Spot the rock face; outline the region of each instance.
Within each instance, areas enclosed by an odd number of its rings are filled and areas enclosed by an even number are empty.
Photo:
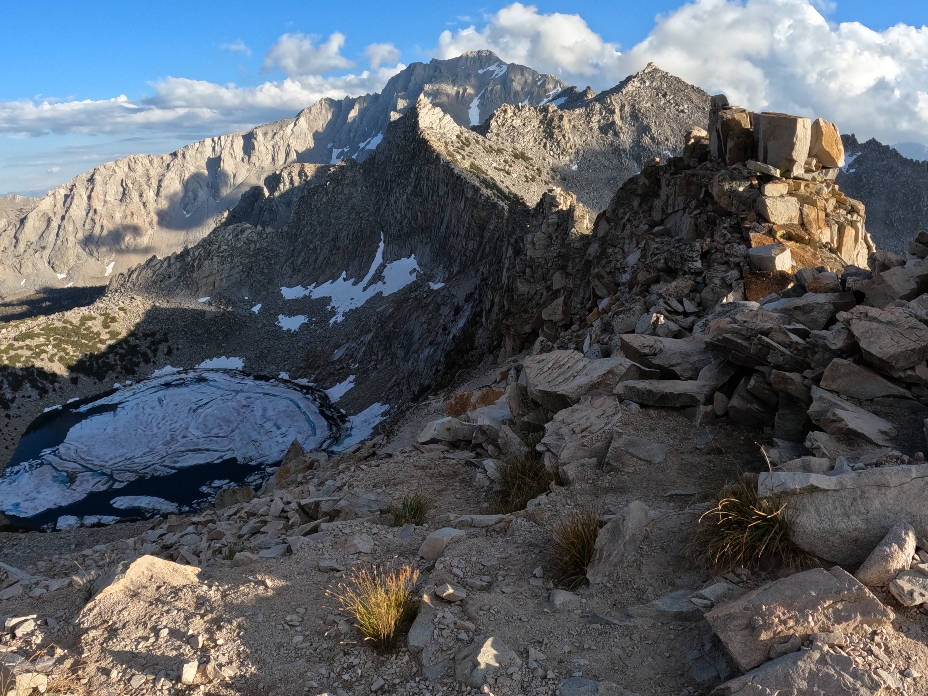
[[[905,523],[912,526],[918,536],[928,536],[928,508],[923,504],[928,491],[928,465],[880,467],[830,476],[820,474],[765,472],[759,475],[759,493],[764,496],[777,492],[784,494],[788,509],[793,516],[793,540],[801,548],[831,562],[852,566],[861,563],[895,525]]]
[[[823,632],[866,633],[890,624],[895,616],[867,588],[838,566],[829,570],[815,569],[796,574],[761,587],[735,600],[712,609],[705,617],[741,669],[747,671],[765,662],[772,646],[784,642],[795,634],[804,639],[811,634]]]

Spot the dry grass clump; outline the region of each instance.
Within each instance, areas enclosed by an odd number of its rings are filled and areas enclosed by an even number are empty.
[[[432,502],[430,498],[422,493],[417,492],[410,494],[406,494],[398,503],[394,503],[390,506],[389,511],[393,518],[394,525],[401,526],[408,524],[423,525],[432,506]]]
[[[572,591],[582,586],[586,580],[586,572],[593,558],[596,539],[600,526],[600,514],[595,508],[576,511],[556,525],[552,531],[553,543],[550,554],[551,571],[554,582],[559,586]]]
[[[50,645],[32,655],[12,671],[5,668],[0,671],[0,694],[41,693],[47,696],[87,696],[88,692],[86,687],[82,682],[82,675],[80,668],[57,665],[51,673],[46,674],[50,664],[54,662],[53,654],[60,649],[55,645]]]
[[[393,571],[359,569],[352,572],[347,583],[339,584],[335,590],[326,592],[327,596],[334,598],[341,608],[353,617],[356,625],[375,649],[379,651],[387,651],[395,645],[398,638],[407,630],[415,616],[417,608],[415,586],[418,579],[418,571],[407,565]]]
[[[539,458],[533,453],[527,456],[506,459],[497,467],[498,483],[499,488],[491,505],[492,512],[499,514],[506,514],[525,509],[528,502],[546,491],[555,480],[554,474],[547,470]]]
[[[742,474],[738,482],[725,485],[717,495],[715,505],[701,515],[690,549],[691,558],[699,565],[711,570],[726,572],[739,567],[754,569],[776,566],[801,567],[810,565],[813,559],[791,541],[791,523],[782,496],[757,497],[757,474]]]

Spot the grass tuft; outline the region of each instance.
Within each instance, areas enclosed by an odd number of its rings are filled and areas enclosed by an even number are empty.
[[[525,509],[528,502],[549,489],[551,483],[555,481],[555,475],[547,469],[536,454],[532,452],[528,456],[508,458],[501,463],[497,469],[499,488],[491,504],[492,511],[497,514],[506,514]]]
[[[394,647],[398,638],[409,628],[415,616],[417,608],[415,588],[419,573],[408,565],[392,571],[359,569],[352,572],[347,583],[339,584],[335,590],[326,591],[327,596],[334,598],[341,608],[354,618],[357,626],[376,651],[387,651]]]
[[[553,529],[553,544],[550,554],[553,581],[559,586],[569,590],[577,589],[585,583],[587,570],[593,558],[596,539],[600,526],[600,514],[594,507],[585,510],[573,512],[569,517],[559,522]]]
[[[777,495],[759,498],[757,492],[757,474],[742,474],[738,482],[724,486],[716,497],[715,505],[701,515],[689,551],[691,558],[699,565],[709,570],[727,572],[739,567],[751,569],[769,568],[774,566],[807,567],[813,563],[813,557],[795,546],[791,539],[791,522],[782,497]]]
[[[221,557],[223,560],[232,561],[238,553],[244,550],[244,545],[238,541],[234,541],[227,546],[223,551]]]
[[[410,523],[420,526],[425,523],[428,513],[432,507],[432,502],[430,498],[422,493],[418,492],[404,495],[400,502],[391,505],[389,511],[393,518],[394,526],[403,526]]]

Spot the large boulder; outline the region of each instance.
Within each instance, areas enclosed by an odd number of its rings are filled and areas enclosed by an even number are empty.
[[[913,300],[928,291],[928,261],[920,260],[885,270],[861,285],[859,289],[863,291],[869,304],[879,308],[884,308],[891,303],[897,300]]]
[[[824,167],[832,168],[845,166],[845,152],[837,125],[818,117],[811,125],[811,136],[809,156],[814,158]]]
[[[889,625],[894,618],[893,612],[882,604],[866,587],[840,567],[828,569],[816,568],[769,583],[730,602],[717,606],[704,617],[726,647],[740,669],[747,672],[767,660],[772,646],[785,642],[795,635],[804,640],[811,634],[832,632],[853,633],[867,633]]]
[[[859,565],[896,524],[906,523],[912,526],[919,537],[928,538],[928,465],[911,466],[885,466],[831,476],[811,473],[789,472],[763,472],[759,475],[758,493],[762,498],[774,494],[782,494],[792,521],[791,538],[800,548],[828,561],[849,566]]]
[[[763,309],[772,312],[786,315],[794,323],[801,324],[811,330],[820,330],[824,328],[836,312],[852,309],[856,303],[853,293],[849,292],[842,293],[807,293],[801,297],[781,299],[764,305]]]
[[[772,166],[784,176],[791,177],[803,174],[805,162],[809,155],[812,135],[810,119],[778,113],[765,112],[754,115],[754,133],[758,161]]]
[[[545,435],[540,444],[557,459],[559,464],[563,465],[585,459],[595,459],[601,463],[609,448],[615,428],[621,417],[621,406],[614,396],[593,397],[587,396],[581,399],[579,403],[556,413],[550,422],[545,425]]]
[[[911,394],[907,390],[893,384],[870,369],[842,359],[834,359],[825,370],[820,383],[821,388],[847,396],[860,399],[870,400],[882,397],[890,397],[911,398]]]
[[[864,359],[873,366],[883,370],[894,371],[904,370],[925,362],[928,357],[928,327],[921,323],[913,312],[907,308],[899,307],[891,307],[883,309],[861,305],[847,311],[839,313],[837,318],[851,331],[860,346]]]
[[[782,244],[768,244],[749,249],[748,255],[749,260],[753,267],[759,271],[789,271],[793,265],[790,249]],[[782,205],[786,201],[791,201],[795,203],[796,213],[794,217],[798,218],[799,205],[796,199],[787,197],[770,199],[764,198],[758,199],[765,209],[769,200],[769,206]],[[772,220],[778,224],[786,224],[790,222],[796,222],[796,220],[789,220],[782,223]],[[764,216],[770,219],[771,213],[765,211]]]
[[[856,572],[855,577],[864,584],[871,587],[886,586],[901,572],[909,569],[911,561],[916,549],[916,539],[915,530],[909,525],[905,523],[894,525]]]
[[[428,444],[470,441],[478,425],[471,423],[466,423],[454,417],[446,417],[425,424],[417,436],[417,442],[421,444]]]
[[[589,360],[577,351],[557,350],[548,353],[527,357],[523,363],[529,397],[551,411],[556,412],[578,403],[583,395],[595,390],[607,389],[611,391],[621,380],[638,379],[656,376],[654,372],[625,358],[620,357]]]
[[[855,666],[853,659],[848,656],[815,649],[794,652],[775,659],[721,685],[712,692],[712,696],[774,696],[778,695],[813,696],[846,696],[851,693],[860,696],[882,696],[891,692],[885,689],[888,685],[880,675],[874,671]]]
[[[706,382],[686,380],[630,380],[621,384],[618,388],[626,399],[645,405],[670,408],[681,408],[710,404],[717,388],[710,382]]]
[[[638,500],[631,503],[599,530],[595,543],[593,557],[588,567],[586,576],[589,582],[594,585],[601,584],[609,581],[619,567],[636,553],[649,520],[649,511],[646,505]]]
[[[693,380],[698,377],[700,370],[713,362],[713,358],[706,347],[704,338],[697,336],[679,339],[631,334],[621,336],[621,351],[625,357],[649,368],[661,371],[664,377],[674,379]],[[647,375],[639,377],[629,377],[629,379],[646,379]]]
[[[860,439],[882,446],[890,446],[896,433],[894,426],[884,419],[864,409],[859,407],[828,391],[813,384],[811,391],[813,401],[808,410],[809,418],[826,432],[835,437]]]

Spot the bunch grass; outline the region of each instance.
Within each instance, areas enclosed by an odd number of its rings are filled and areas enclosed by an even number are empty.
[[[552,531],[553,543],[550,553],[551,572],[553,581],[560,587],[570,590],[575,590],[585,584],[587,570],[593,559],[597,535],[601,525],[599,512],[594,507],[574,512],[556,524]]]
[[[492,511],[497,514],[506,514],[525,509],[528,502],[546,491],[555,480],[554,474],[545,468],[539,457],[532,453],[526,456],[507,458],[497,468],[497,483],[499,487],[491,504]]]
[[[410,523],[418,526],[422,525],[426,522],[427,516],[433,505],[431,499],[423,493],[415,492],[417,493],[407,494],[397,503],[391,505],[389,511],[393,518],[394,526],[403,526]]]

